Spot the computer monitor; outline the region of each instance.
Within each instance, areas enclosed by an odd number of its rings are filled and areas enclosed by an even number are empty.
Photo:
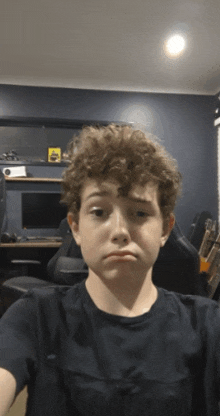
[[[22,229],[40,229],[56,229],[59,227],[61,220],[65,218],[67,214],[67,210],[66,206],[60,203],[60,193],[44,192],[22,192],[21,196],[22,210]]]

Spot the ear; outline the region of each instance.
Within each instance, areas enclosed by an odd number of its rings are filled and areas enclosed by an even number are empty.
[[[164,223],[163,233],[161,237],[161,247],[163,247],[168,239],[173,228],[175,224],[175,217],[173,213],[171,213],[168,221],[165,222],[167,223]]]
[[[78,246],[79,245],[80,247],[81,243],[81,241],[79,227],[78,221],[77,223],[74,219],[74,217],[73,215],[70,211],[67,215],[67,220],[70,228],[72,232],[74,238]]]

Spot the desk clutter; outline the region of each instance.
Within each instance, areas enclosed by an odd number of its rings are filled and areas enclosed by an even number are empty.
[[[29,241],[32,242],[38,241],[38,242],[42,241],[55,242],[62,242],[62,237],[58,236],[25,236],[27,237],[22,236],[18,236],[14,233],[10,234],[11,233],[3,233],[1,236],[1,243],[7,244],[12,243],[20,242],[20,243]]]

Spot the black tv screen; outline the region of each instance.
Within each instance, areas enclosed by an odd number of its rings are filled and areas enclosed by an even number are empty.
[[[32,192],[30,193],[26,192],[22,194],[22,225],[23,229],[58,228],[60,224],[61,220],[65,218],[67,214],[67,210],[66,206],[60,204],[60,193],[46,193],[38,192],[36,193]]]

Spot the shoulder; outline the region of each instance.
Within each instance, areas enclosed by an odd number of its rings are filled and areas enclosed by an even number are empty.
[[[220,311],[219,304],[215,301],[211,299],[202,296],[196,295],[185,295],[180,293],[169,291],[165,289],[159,288],[159,291],[162,292],[165,302],[171,306],[171,307],[179,309],[180,308],[191,311],[194,310],[198,311],[201,313],[205,311],[211,310],[216,312]]]
[[[55,300],[59,301],[69,296],[70,294],[75,297],[78,297],[84,284],[84,281],[77,284],[72,285],[74,286],[68,285],[49,285],[45,287],[41,288],[35,288],[30,290],[24,295],[23,295],[21,299],[34,299],[37,301],[47,302],[51,300]]]
[[[63,309],[68,309],[71,305],[76,304],[81,301],[82,289],[84,282],[70,286],[56,285],[58,286],[50,286],[42,289],[38,288],[28,291],[20,300],[35,306],[35,308],[45,310],[51,311],[52,309],[54,313],[56,308],[60,309],[61,305]]]
[[[1,324],[5,323],[22,321],[31,323],[35,326],[36,323],[56,320],[61,318],[61,316],[65,315],[65,311],[71,308],[71,305],[75,305],[78,310],[81,306],[81,293],[83,282],[82,282],[73,286],[52,286],[41,288],[31,289],[11,306],[5,313],[1,319]]]
[[[218,302],[215,301],[208,298],[196,295],[185,295],[174,292],[171,292],[164,289],[160,289],[162,292],[165,303],[164,307],[166,307],[168,311],[172,312],[183,322],[189,320],[194,327],[198,325],[202,328],[206,327],[210,330],[210,326],[214,326],[218,327],[220,333],[220,308]]]

